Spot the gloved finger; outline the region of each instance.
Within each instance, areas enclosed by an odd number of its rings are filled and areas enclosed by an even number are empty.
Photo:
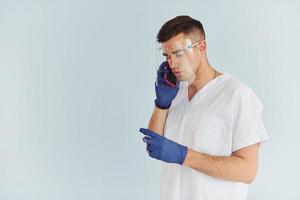
[[[148,143],[150,139],[153,139],[151,137],[147,136],[146,135],[143,139],[143,143],[144,142]]]
[[[162,70],[167,68],[168,64],[168,63],[169,62],[165,61],[161,63],[158,70]]]
[[[166,67],[165,68],[157,70],[157,76],[158,78],[162,78],[164,74],[168,73],[169,71],[170,73],[170,69]]]
[[[147,144],[146,149],[148,152],[152,152],[150,144]]]
[[[142,128],[140,128],[139,131],[145,135],[149,136],[153,138],[160,136],[156,133],[148,129]]]
[[[155,84],[155,89],[157,89],[157,87],[161,87],[159,88],[164,87],[166,86],[166,82],[164,80],[162,81],[156,81]]]
[[[156,153],[154,151],[150,151],[152,152],[149,152],[149,156],[153,158],[156,158],[157,159]]]
[[[149,154],[153,152],[153,151],[150,145],[151,144],[147,144],[146,149],[148,155],[151,155]]]
[[[165,141],[165,138],[164,137],[161,137],[157,138],[153,138],[150,140],[149,140],[147,144],[150,144],[152,148],[158,148],[162,146]]]
[[[167,84],[166,83],[164,77],[166,73],[163,73],[165,74],[161,74],[160,76],[157,76],[155,83],[155,84],[159,86]]]
[[[166,85],[170,87],[176,87],[176,85],[170,81],[168,80],[167,75],[168,74],[164,74],[164,80],[167,84]]]
[[[162,77],[162,75],[166,73],[167,71],[168,73],[168,68],[164,67],[165,68],[159,69],[157,71],[157,75],[158,77]]]
[[[157,71],[157,79],[159,80],[163,80],[163,78],[164,74],[165,74],[169,71],[171,70],[168,69],[168,65],[167,62],[163,62],[160,66],[158,70]]]

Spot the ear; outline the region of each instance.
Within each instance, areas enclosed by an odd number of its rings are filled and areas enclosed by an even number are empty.
[[[201,55],[204,55],[206,52],[207,47],[206,42],[205,40],[204,40],[200,42],[199,47]]]

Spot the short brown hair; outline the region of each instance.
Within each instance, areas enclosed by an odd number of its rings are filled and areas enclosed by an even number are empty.
[[[201,34],[205,40],[205,34],[203,26],[201,22],[192,18],[189,16],[181,15],[183,16],[178,16],[168,21],[162,26],[157,35],[157,42],[161,43],[167,41],[173,37],[176,36],[181,33],[187,35],[193,32],[197,32]]]

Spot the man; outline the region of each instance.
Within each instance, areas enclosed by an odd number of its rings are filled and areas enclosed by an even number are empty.
[[[262,105],[252,90],[245,84],[228,74],[219,72],[210,65],[207,58],[206,49],[205,33],[202,24],[198,21],[188,16],[178,16],[164,24],[157,35],[157,39],[162,45],[163,53],[166,57],[166,62],[161,65],[157,73],[157,78],[155,88],[156,93],[155,106],[148,128],[139,130],[146,136],[142,139],[147,145],[147,151],[150,156],[162,161],[161,180],[161,200],[246,200],[248,186],[255,178],[257,173],[259,144],[268,139],[261,117]],[[181,65],[176,54],[176,44],[181,43],[185,44],[186,39],[191,41],[184,50],[191,65]],[[174,87],[167,83],[166,75],[168,69],[176,76],[177,82]]]

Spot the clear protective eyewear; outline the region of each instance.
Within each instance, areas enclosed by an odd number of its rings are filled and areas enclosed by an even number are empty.
[[[180,57],[185,55],[185,53],[200,43],[202,41],[198,41],[193,44],[191,43],[186,45],[185,47],[177,49],[172,50],[172,49],[168,52],[170,53],[165,53],[165,52],[161,54],[166,58],[167,61],[171,59],[173,55],[176,58],[180,58]],[[160,47],[161,49],[163,48],[161,47]]]
[[[170,44],[162,43],[164,44],[159,43],[158,46],[159,45],[157,49],[157,67],[161,65],[161,63],[167,61],[170,66],[169,69],[171,72],[175,72],[174,76],[176,76],[177,80],[182,81],[187,81],[192,82],[195,77],[195,72],[193,71],[195,68],[194,60],[195,55],[193,49],[193,48],[201,42],[201,40],[198,41],[194,43],[192,43],[190,39],[184,39],[172,42],[170,47],[165,45],[169,45]]]

